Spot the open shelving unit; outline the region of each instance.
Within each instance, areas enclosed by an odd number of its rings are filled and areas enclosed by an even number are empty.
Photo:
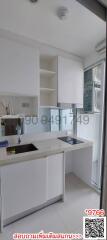
[[[40,75],[43,76],[51,77],[55,75],[56,73],[56,72],[45,69],[40,69]]]
[[[57,59],[56,57],[44,56],[40,56],[40,107],[43,108],[50,108],[57,107]]]
[[[57,90],[56,89],[50,88],[40,88],[40,91],[48,92],[52,92]]]

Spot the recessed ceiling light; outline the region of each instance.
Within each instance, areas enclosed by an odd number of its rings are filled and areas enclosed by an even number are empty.
[[[59,19],[62,20],[67,18],[68,12],[68,8],[63,6],[59,7],[58,6],[56,13]]]
[[[29,0],[30,2],[35,3],[39,0]]]

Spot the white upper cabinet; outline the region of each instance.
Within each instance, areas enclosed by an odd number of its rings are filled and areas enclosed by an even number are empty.
[[[80,105],[82,108],[83,104],[83,67],[81,62],[75,60],[64,58],[59,56],[58,59],[58,103],[63,103],[67,104],[67,103]]]
[[[0,93],[13,94],[32,96],[37,96],[39,91],[39,60],[38,51],[34,48],[29,46],[22,43],[6,39],[0,38]]]

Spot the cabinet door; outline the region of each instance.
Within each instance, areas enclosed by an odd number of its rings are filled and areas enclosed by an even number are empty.
[[[63,57],[58,57],[58,103],[65,103],[78,104],[83,105],[83,68],[81,62],[70,59],[62,58]]]
[[[44,159],[36,159],[38,160],[34,160],[27,162],[20,163],[3,167],[1,172],[2,190],[3,211],[3,219],[7,219],[16,215],[22,213],[27,210],[34,208],[46,202],[46,182],[47,184],[46,177],[46,160]]]
[[[53,199],[54,198],[60,195],[63,195],[64,187],[64,161],[63,154],[56,154],[58,155],[53,155],[48,157],[47,160],[47,186],[48,184],[47,189],[47,200]]]
[[[84,72],[84,111],[87,112],[92,112],[93,110],[93,74],[92,69],[90,69]]]
[[[37,50],[27,45],[22,44],[17,42],[5,39],[0,39],[0,92],[5,94],[15,94],[33,96],[38,95],[38,91],[39,83],[38,85],[39,71],[39,62],[38,58],[39,58]]]

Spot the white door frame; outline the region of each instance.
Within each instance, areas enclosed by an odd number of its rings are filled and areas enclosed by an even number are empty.
[[[104,119],[103,134],[103,138],[102,161],[102,166],[101,183],[101,191],[100,204],[100,208],[106,209],[105,210],[107,215],[107,47],[106,49],[106,66],[105,83],[105,91],[104,108]],[[106,22],[106,27],[107,25],[107,8],[103,5],[97,0],[75,0],[78,2],[83,5],[83,6],[87,8],[99,17]],[[107,36],[106,38],[106,43],[107,41]]]

